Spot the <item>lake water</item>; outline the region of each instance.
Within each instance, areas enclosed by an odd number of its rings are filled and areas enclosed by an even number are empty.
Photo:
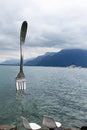
[[[35,122],[41,125],[42,125],[42,123],[43,115],[47,115],[51,116],[62,123],[64,127],[75,127],[80,126],[87,125],[87,69],[81,68],[82,69],[76,68],[69,68],[49,67],[24,67],[24,71],[26,78],[27,84],[27,88],[26,93],[20,92],[22,93],[16,92],[15,82],[15,78],[19,70],[19,66],[0,66],[0,124],[14,124],[18,125],[18,129],[24,129],[21,121],[20,116],[24,116],[29,120],[33,122]]]

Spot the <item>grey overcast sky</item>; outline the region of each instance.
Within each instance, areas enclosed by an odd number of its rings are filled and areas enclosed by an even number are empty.
[[[3,61],[7,59],[18,59],[19,57],[19,50],[20,40],[19,42],[20,36],[20,30],[22,22],[26,20],[28,23],[28,29],[25,44],[24,57],[27,58],[31,58],[49,51],[53,52],[68,48],[80,48],[87,49],[87,0],[7,0],[0,0],[0,61]]]

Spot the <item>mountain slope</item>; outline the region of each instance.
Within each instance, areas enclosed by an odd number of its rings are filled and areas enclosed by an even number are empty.
[[[68,66],[73,65],[84,67],[87,67],[87,50],[77,49],[66,49],[64,50],[59,51],[61,52],[53,53],[51,56],[51,53],[47,55],[40,56],[30,61],[28,61],[24,64],[26,65],[45,66],[55,66],[64,67]]]
[[[26,65],[37,66],[38,64],[39,63],[45,58],[49,56],[54,56],[52,55],[56,54],[56,52],[48,52],[43,55],[37,57],[32,60],[32,59],[24,63],[26,64],[23,65]]]

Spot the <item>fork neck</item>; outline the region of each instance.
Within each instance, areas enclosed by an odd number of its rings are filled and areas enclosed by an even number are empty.
[[[23,57],[24,59],[23,50],[24,43],[22,42],[20,42],[20,72],[23,72]]]

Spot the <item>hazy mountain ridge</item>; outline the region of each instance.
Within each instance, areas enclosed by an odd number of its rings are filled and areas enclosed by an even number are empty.
[[[46,52],[45,54],[37,57],[32,60],[30,60],[24,63],[26,64],[23,65],[28,65],[31,66],[29,65],[34,66],[38,66],[39,63],[42,62],[43,59],[47,57],[52,56],[57,53],[55,52]]]
[[[11,60],[7,60],[5,61],[0,63],[0,64],[5,65],[19,65],[19,60],[17,59],[9,59]]]
[[[29,65],[42,66],[52,66],[65,67],[73,65],[84,67],[87,67],[87,50],[77,49],[67,49],[63,50],[59,51],[61,52],[57,52],[52,55],[50,55],[51,53],[48,55],[40,56],[36,58],[31,61],[26,62],[25,65]]]
[[[79,49],[65,49],[63,50],[59,51],[61,52],[48,52],[43,55],[37,57],[29,60],[27,60],[29,59],[25,60],[24,65],[27,66],[54,66],[61,67],[65,67],[73,65],[84,67],[87,67],[87,50]],[[10,62],[6,62],[6,60],[3,64],[7,65],[5,64],[15,65],[19,65],[19,62],[15,60],[15,62],[14,62],[11,60]]]

